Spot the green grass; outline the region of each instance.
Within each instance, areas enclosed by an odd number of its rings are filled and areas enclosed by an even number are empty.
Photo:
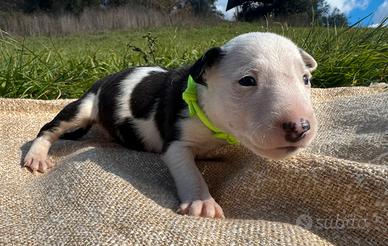
[[[182,28],[173,28],[169,27],[153,29],[77,35],[62,37],[33,37],[23,38],[10,36],[3,33],[0,37],[0,97],[37,98],[41,99],[72,98],[78,97],[97,80],[107,75],[124,69],[131,66],[154,64],[170,68],[192,63],[207,49],[213,46],[221,45],[226,41],[239,34],[251,31],[270,31],[289,37],[301,47],[314,56],[319,65],[318,69],[314,74],[313,86],[318,87],[348,86],[357,85],[368,85],[373,82],[387,82],[388,41],[387,28],[382,27],[374,29],[351,28],[347,29],[307,28],[284,28],[280,26],[266,27],[258,24],[238,23],[226,23],[215,26],[209,26]]]

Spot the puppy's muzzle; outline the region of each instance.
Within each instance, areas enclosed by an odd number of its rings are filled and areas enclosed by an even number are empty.
[[[281,125],[285,133],[285,137],[286,141],[294,143],[299,141],[303,139],[306,135],[306,134],[310,129],[310,122],[307,120],[302,118],[297,122],[291,121],[285,122]]]

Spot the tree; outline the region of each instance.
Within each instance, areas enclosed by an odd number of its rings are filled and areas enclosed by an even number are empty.
[[[275,0],[273,6],[273,11],[276,17],[277,16],[286,16],[298,14],[306,13],[310,10],[311,10],[312,5],[312,1],[300,0],[295,0],[291,1],[287,0]]]
[[[240,1],[242,2],[241,6],[237,12],[237,19],[240,20],[247,21],[251,21],[262,18],[263,17],[269,15],[273,12],[274,1],[270,0],[268,1]]]
[[[295,0],[291,1],[287,0],[257,0],[255,1],[244,1],[242,4],[241,9],[238,13],[238,19],[247,21],[251,21],[257,19],[263,18],[264,16],[281,17],[293,15],[304,14],[308,13],[312,8],[313,2],[308,0]]]
[[[26,0],[24,5],[23,8],[25,12],[32,12],[38,10],[48,10],[51,8],[52,2],[49,0]]]
[[[348,22],[347,18],[344,13],[340,12],[340,10],[336,8],[328,15],[324,15],[321,17],[321,21],[322,25],[327,26],[335,26],[339,27],[348,26]]]
[[[44,11],[53,12],[71,12],[77,14],[81,13],[85,7],[95,6],[99,6],[100,2],[100,0],[62,0],[64,1],[56,0],[26,0],[24,10],[27,12],[32,12],[40,10]]]
[[[191,7],[193,13],[197,15],[203,15],[214,14],[218,15],[215,5],[216,0],[178,0],[174,5],[172,9],[171,7],[171,13],[175,14],[188,7]]]
[[[237,12],[237,20],[251,21],[267,17],[277,18],[281,17],[300,16],[305,18],[308,23],[314,22],[323,25],[347,25],[347,17],[337,9],[335,9],[329,14],[330,8],[326,0],[295,0],[291,1],[287,0],[256,0],[254,1],[233,1],[236,3],[241,4]]]
[[[192,12],[197,15],[219,14],[216,9],[215,4],[216,0],[0,0],[0,10],[8,11],[11,10],[22,10],[28,13],[31,13],[37,11],[53,12],[55,13],[68,12],[76,14],[80,14],[86,7],[101,7],[105,8],[122,6],[126,5],[131,6],[140,6],[159,10],[165,13],[169,13],[174,10],[179,10],[189,5]]]

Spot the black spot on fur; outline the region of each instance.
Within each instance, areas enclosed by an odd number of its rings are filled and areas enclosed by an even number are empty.
[[[141,150],[145,148],[142,143],[135,133],[133,126],[129,119],[120,119],[121,121],[119,123],[117,117],[118,103],[120,95],[121,83],[134,69],[133,68],[122,72],[117,73],[107,77],[100,81],[101,85],[99,94],[98,109],[98,120],[101,125],[106,129],[115,140],[130,148]]]
[[[114,135],[116,139],[120,141],[125,147],[135,150],[141,151],[145,151],[145,147],[142,142],[141,142],[136,130],[135,129],[132,122],[132,119],[128,118],[125,118],[121,123],[117,124],[116,125],[116,134]]]
[[[145,77],[141,82],[137,84],[133,91],[132,91],[130,104],[131,106],[132,115],[136,118],[148,119],[153,109],[156,102],[160,99],[164,89],[166,85],[167,73],[165,72],[151,72],[149,76]]]
[[[138,83],[131,94],[131,99],[130,106],[132,115],[136,118],[148,119],[153,109],[155,110],[155,114],[154,119],[158,130],[163,141],[163,151],[165,151],[171,142],[179,139],[180,135],[179,129],[176,123],[180,118],[181,111],[187,107],[182,98],[182,92],[186,89],[188,76],[188,68],[183,68],[178,70],[172,70],[165,72],[151,72],[148,76],[144,77],[142,81]],[[128,135],[122,134],[122,138],[132,137],[133,138],[138,139],[138,135],[130,122],[127,122],[123,129],[132,129]],[[133,148],[129,141],[126,146]]]
[[[186,103],[182,100],[182,94],[187,86],[187,81],[189,72],[187,68],[181,68],[183,69],[169,71],[166,75],[164,82],[163,90],[158,93],[158,101],[159,101],[157,109],[155,116],[155,120],[160,133],[164,143],[163,148],[163,152],[166,151],[170,143],[180,138],[180,132],[179,128],[176,124],[179,119],[183,119],[182,112],[187,107]]]
[[[206,86],[206,82],[204,78],[203,79],[203,75],[207,69],[219,62],[219,61],[224,55],[224,53],[221,48],[217,47],[215,47],[210,49],[201,57],[195,63],[190,69],[190,74],[193,78],[195,82]]]

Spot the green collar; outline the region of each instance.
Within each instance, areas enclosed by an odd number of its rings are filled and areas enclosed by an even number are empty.
[[[186,90],[183,92],[182,97],[188,106],[189,110],[190,116],[191,117],[196,115],[199,119],[209,130],[213,132],[213,136],[219,139],[225,140],[230,144],[236,144],[239,142],[238,141],[235,137],[230,134],[226,133],[222,131],[213,124],[208,118],[197,102],[197,89],[196,84],[191,76],[192,75],[189,75]]]

